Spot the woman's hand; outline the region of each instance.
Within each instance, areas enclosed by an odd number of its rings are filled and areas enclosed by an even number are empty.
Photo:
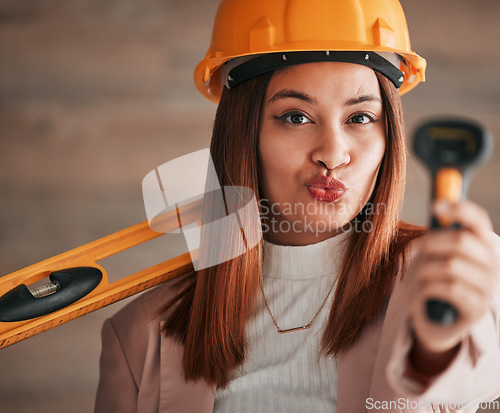
[[[469,201],[465,201],[459,204],[452,204],[441,202],[435,204],[434,209],[435,216],[459,223],[464,228],[459,230],[447,229],[429,232],[422,240],[421,248],[410,271],[411,283],[410,293],[411,317],[415,343],[410,357],[414,368],[425,374],[432,375],[443,369],[454,355],[459,344],[468,334],[473,324],[489,310],[491,305],[491,296],[499,280],[499,262],[492,240],[492,226],[488,213],[477,205]],[[438,324],[428,318],[426,310],[426,302],[432,299],[450,303],[458,312],[458,316],[454,323],[447,325]]]

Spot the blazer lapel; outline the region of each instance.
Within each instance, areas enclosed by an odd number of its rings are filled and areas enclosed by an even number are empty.
[[[161,335],[160,356],[160,390],[159,413],[212,413],[214,408],[214,403],[216,386],[208,385],[205,381],[201,380],[194,382],[186,382],[182,368],[183,346],[173,340],[172,338]]]

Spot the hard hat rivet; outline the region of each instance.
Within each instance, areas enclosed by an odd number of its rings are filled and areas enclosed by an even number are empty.
[[[370,57],[369,54],[366,54],[365,56],[365,60],[368,61]]]
[[[283,55],[282,57],[284,61],[287,61],[287,59],[286,55]]]
[[[399,78],[399,82],[403,82],[404,80],[404,76],[402,76]]]
[[[326,55],[329,56],[330,55],[330,51],[326,51]]]

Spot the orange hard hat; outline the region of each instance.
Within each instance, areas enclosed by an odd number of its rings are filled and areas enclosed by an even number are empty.
[[[412,89],[420,82],[425,80],[426,61],[411,50],[408,29],[403,10],[398,0],[221,0],[215,19],[210,47],[205,57],[197,66],[194,73],[195,84],[201,93],[214,102],[218,102],[224,85],[227,81],[229,70],[258,56],[274,54],[288,58],[282,53],[321,51],[330,56],[338,52],[359,52],[375,52],[365,58],[381,56],[393,63],[400,72],[399,91],[401,95]]]

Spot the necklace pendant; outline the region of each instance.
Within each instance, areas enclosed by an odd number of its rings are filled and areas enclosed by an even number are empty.
[[[309,324],[304,326],[296,327],[288,329],[282,330],[283,329],[278,329],[278,333],[282,334],[287,333],[293,332],[301,330],[303,330],[307,329],[311,327],[311,323]]]
[[[328,298],[332,291],[336,283],[336,279],[332,284],[329,291],[318,310],[308,324],[303,326],[282,330],[277,323],[273,315],[264,292],[262,280],[261,278],[260,283],[260,288],[264,301],[265,305],[272,320],[279,334],[289,333],[302,330],[309,329],[314,321],[321,311],[326,303]]]

